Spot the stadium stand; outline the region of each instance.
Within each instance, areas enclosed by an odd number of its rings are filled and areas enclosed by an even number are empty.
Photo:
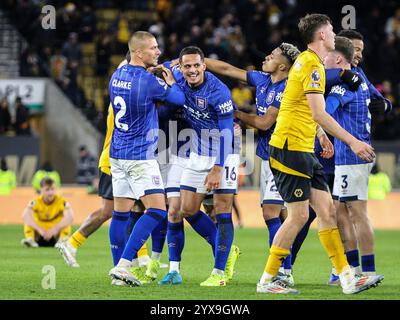
[[[315,11],[328,13],[336,23],[335,30],[340,31],[341,14],[336,8],[341,4],[335,2],[334,6],[316,3],[312,1],[279,1],[214,1],[206,5],[204,1],[167,1],[163,0],[143,1],[119,1],[97,0],[87,1],[83,4],[66,1],[49,1],[58,8],[56,31],[49,31],[45,38],[33,36],[39,32],[38,18],[40,14],[39,3],[32,1],[23,1],[8,0],[1,3],[6,13],[29,42],[30,46],[21,57],[22,63],[27,55],[35,55],[43,62],[38,75],[31,71],[29,75],[37,76],[45,75],[49,67],[46,63],[46,48],[62,47],[71,31],[78,32],[81,44],[82,56],[77,77],[79,88],[74,88],[70,94],[74,103],[84,110],[88,100],[95,104],[95,113],[87,113],[87,117],[100,129],[105,129],[99,122],[104,121],[104,117],[97,118],[108,106],[107,85],[109,75],[123,58],[126,51],[126,42],[120,42],[126,35],[135,30],[148,30],[156,35],[164,54],[163,59],[170,59],[177,56],[180,49],[189,43],[202,47],[207,56],[215,56],[239,67],[259,66],[265,54],[283,40],[298,44],[298,34],[294,32],[298,18],[305,13]],[[375,1],[359,8],[358,14],[364,18],[357,20],[357,29],[365,35],[366,46],[364,68],[370,79],[395,105],[395,110],[390,116],[377,118],[373,127],[374,138],[386,140],[396,139],[400,126],[392,125],[400,120],[400,113],[397,107],[399,96],[399,75],[391,70],[398,70],[399,64],[397,57],[400,51],[400,33],[398,29],[400,18],[400,8],[395,1]],[[103,46],[108,48],[108,52],[99,54],[98,50],[104,38],[109,38]],[[87,25],[91,25],[90,31],[84,31]],[[23,11],[24,19],[18,19]],[[235,84],[230,82],[231,88]]]
[[[333,20],[336,33],[340,30],[343,15],[337,8],[346,5],[346,1],[338,1],[334,4],[320,3],[308,0],[265,1],[261,0],[215,1],[194,0],[190,1],[172,0],[129,1],[94,0],[82,2],[57,0],[47,2],[56,7],[56,30],[43,30],[41,26],[41,3],[29,0],[25,1],[5,0],[0,3],[0,26],[3,39],[0,53],[15,58],[19,49],[19,63],[11,63],[14,74],[36,77],[62,75],[54,80],[72,102],[100,133],[105,133],[105,122],[108,103],[108,82],[111,74],[127,52],[126,38],[132,31],[147,30],[154,34],[163,53],[160,62],[174,58],[184,46],[191,44],[201,47],[207,56],[219,58],[244,69],[257,69],[267,53],[283,41],[299,45],[300,41],[297,31],[298,18],[306,13],[315,12],[327,13]],[[366,1],[357,8],[357,28],[365,37],[364,59],[362,66],[372,83],[393,103],[394,109],[390,114],[374,117],[372,125],[373,140],[395,140],[400,134],[400,110],[399,106],[400,86],[399,71],[400,35],[400,7],[397,1],[378,0],[372,3]],[[72,32],[78,33],[80,57],[75,67],[70,59],[64,57],[66,44]],[[29,42],[25,45],[20,43],[16,48],[7,48],[4,44],[10,42],[12,28],[16,29]],[[231,89],[237,87],[237,83],[223,78]],[[67,59],[58,66],[55,74],[52,62],[58,62]],[[0,69],[3,78],[5,65],[2,61]],[[252,99],[254,105],[254,93]]]

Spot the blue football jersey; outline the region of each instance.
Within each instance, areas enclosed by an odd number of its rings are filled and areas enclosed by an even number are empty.
[[[178,67],[172,69],[175,77],[185,94],[186,100],[183,106],[184,114],[192,129],[191,142],[191,151],[199,155],[220,157],[220,135],[219,120],[229,119],[233,120],[234,106],[230,91],[226,85],[215,76],[209,72],[205,72],[205,78],[203,83],[199,86],[194,88],[190,87],[184,79]],[[225,148],[227,154],[232,153],[232,138],[230,145]],[[230,129],[233,137],[233,123]]]
[[[369,89],[364,77],[358,73],[358,74],[363,80],[357,91],[351,91],[347,85],[343,83],[333,86],[330,91],[328,96],[334,96],[339,100],[340,104],[337,110],[332,115],[335,119],[342,127],[356,138],[369,144],[371,144],[370,134],[371,130],[371,115],[368,108],[370,101],[370,94]],[[334,139],[335,155],[335,165],[347,165],[367,163],[356,155],[347,144],[338,139]]]
[[[247,81],[249,85],[256,87],[256,113],[258,116],[262,116],[266,113],[268,108],[272,106],[278,109],[280,108],[281,101],[283,92],[285,88],[287,78],[277,82],[273,83],[269,74],[258,71],[249,71],[247,74]],[[265,131],[259,129],[259,135],[256,152],[257,155],[264,160],[269,160],[269,154],[268,150],[269,142],[275,126],[275,123],[271,128]]]
[[[166,146],[169,150],[170,154],[185,158],[188,158],[190,153],[190,137],[185,134],[184,130],[190,128],[190,124],[188,122],[185,117],[183,108],[179,106],[170,105],[166,103],[159,107],[159,127],[161,131],[165,134]]]
[[[155,159],[158,139],[158,117],[155,102],[158,100],[163,101],[168,95],[170,89],[164,81],[147,72],[143,67],[127,64],[114,72],[109,83],[109,93],[115,117],[114,122],[114,127],[110,149],[110,157],[118,159],[135,160],[140,160]]]
[[[363,79],[366,83],[368,87],[371,99],[382,99],[384,98],[382,95],[368,79],[361,67],[357,67],[359,66],[355,67],[352,67],[352,71],[357,73],[360,74]]]

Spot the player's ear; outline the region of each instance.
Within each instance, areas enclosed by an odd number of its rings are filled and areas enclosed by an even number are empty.
[[[325,40],[326,38],[326,33],[323,31],[319,31],[318,33],[321,40]]]
[[[278,66],[278,69],[283,72],[287,70],[287,68],[286,64],[282,63]]]

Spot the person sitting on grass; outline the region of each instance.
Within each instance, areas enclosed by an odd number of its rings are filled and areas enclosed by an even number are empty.
[[[55,246],[57,242],[64,240],[71,234],[71,227],[73,220],[73,212],[68,202],[62,197],[56,194],[56,185],[54,180],[49,177],[44,177],[40,183],[40,195],[30,202],[23,212],[24,230],[25,239],[22,239],[21,243],[24,247]]]

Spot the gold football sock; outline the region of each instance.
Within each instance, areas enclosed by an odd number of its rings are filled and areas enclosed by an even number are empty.
[[[330,228],[319,231],[319,239],[328,255],[334,268],[335,268],[339,275],[342,271],[348,264],[345,254],[344,246],[343,246],[338,228]]]
[[[141,257],[148,255],[147,244],[146,242],[140,249],[137,253],[138,258]]]
[[[32,227],[28,225],[24,225],[24,236],[27,240],[27,238],[31,238],[31,239],[35,240],[35,229]]]
[[[69,239],[68,241],[71,245],[73,248],[77,249],[88,239],[82,235],[79,231],[76,231]]]
[[[265,272],[275,277],[278,273],[279,268],[286,257],[290,254],[290,250],[282,248],[272,245],[270,251],[267,263],[265,267]]]

